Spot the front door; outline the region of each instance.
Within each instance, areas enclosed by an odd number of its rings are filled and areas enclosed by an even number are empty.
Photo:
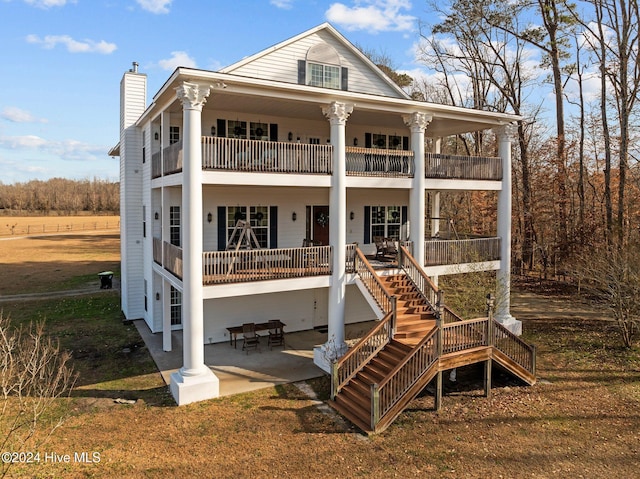
[[[310,230],[312,231],[312,238],[315,244],[329,245],[329,206],[313,206],[312,209]]]

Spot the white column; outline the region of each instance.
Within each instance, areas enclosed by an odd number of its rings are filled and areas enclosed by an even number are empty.
[[[432,119],[431,116],[421,112],[417,112],[410,115],[405,115],[403,119],[406,126],[410,127],[411,135],[411,146],[414,153],[415,169],[410,198],[409,217],[410,215],[410,238],[413,242],[413,251],[414,257],[420,266],[424,268],[425,260],[425,187],[426,182],[425,175],[425,130]]]
[[[171,285],[164,277],[162,280],[162,296],[161,300],[163,320],[163,351],[168,352],[172,351],[172,337],[170,300],[171,290]]]
[[[324,114],[330,122],[330,130],[331,144],[333,148],[333,169],[330,193],[329,216],[329,225],[330,243],[332,247],[332,275],[328,301],[328,340],[319,352],[322,357],[318,357],[314,350],[314,362],[322,368],[326,370],[327,363],[343,355],[347,348],[345,341],[345,311],[346,277],[345,273],[346,251],[346,223],[347,219],[346,202],[345,129],[347,119],[353,110],[353,105],[336,102],[322,108]]]
[[[440,191],[434,191],[432,195],[431,212],[431,232],[432,236],[436,236],[440,230]],[[437,154],[441,153],[442,138],[440,137],[434,140],[433,149],[433,153]]]
[[[494,130],[498,141],[498,154],[502,161],[503,178],[502,187],[498,194],[497,233],[501,240],[501,259],[500,268],[497,273],[496,298],[496,308],[495,319],[514,333],[520,335],[522,331],[522,323],[511,316],[510,309],[511,238],[512,192],[511,161],[511,142],[515,129],[515,125],[507,124]]]
[[[183,175],[182,196],[183,256],[183,367],[171,376],[171,391],[179,405],[219,396],[219,386],[218,379],[204,363],[204,322],[202,268],[203,234],[201,131],[201,116],[202,108],[210,92],[211,86],[196,83],[185,82],[175,90],[183,106]]]

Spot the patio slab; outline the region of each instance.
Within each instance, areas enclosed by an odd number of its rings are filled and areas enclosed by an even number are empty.
[[[315,378],[326,374],[313,363],[313,347],[327,341],[327,333],[316,330],[285,333],[286,348],[278,347],[269,350],[266,337],[261,338],[260,351],[242,352],[240,339],[237,349],[227,342],[204,345],[205,362],[220,380],[220,397],[247,392],[267,387]],[[144,320],[136,320],[134,323],[152,356],[166,384],[170,384],[170,375],[183,365],[182,331],[172,331],[172,351],[166,352],[162,350],[162,333],[151,333]],[[369,330],[374,323],[359,323],[346,326],[346,337],[351,339]]]

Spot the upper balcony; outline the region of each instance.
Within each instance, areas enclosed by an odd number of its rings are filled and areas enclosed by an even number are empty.
[[[208,171],[221,171],[255,173],[279,173],[313,175],[331,175],[333,171],[333,147],[329,145],[308,144],[287,142],[279,142],[202,136],[202,169]],[[392,178],[412,178],[415,173],[414,151],[355,147],[345,147],[345,166],[347,175],[357,177]],[[432,179],[501,180],[503,175],[501,158],[489,157],[458,156],[427,153],[425,157],[425,177]],[[182,140],[152,155],[152,177],[157,178],[181,172],[183,161]]]

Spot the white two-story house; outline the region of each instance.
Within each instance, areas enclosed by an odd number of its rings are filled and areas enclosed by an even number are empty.
[[[323,24],[218,71],[178,67],[147,104],[147,78],[135,65],[121,80],[120,141],[109,154],[120,157],[121,205],[121,305],[126,319],[144,319],[151,331],[163,335],[164,350],[171,350],[171,331],[182,329],[184,366],[172,376],[171,390],[179,405],[218,396],[218,379],[204,362],[204,344],[229,341],[229,327],[277,318],[285,322],[287,332],[327,327],[327,342],[341,354],[345,324],[382,318],[383,314],[369,291],[363,287],[353,262],[358,250],[367,255],[376,254],[375,237],[388,238],[406,249],[436,285],[438,276],[460,271],[497,270],[499,297],[496,319],[518,335],[520,324],[509,314],[509,290],[511,207],[511,133],[516,116],[414,101],[330,24]],[[498,191],[497,230],[488,238],[439,239],[440,192],[450,190]],[[498,145],[495,157],[441,156],[439,149],[443,137],[491,129]],[[233,236],[242,233],[251,240],[238,246]],[[321,353],[316,354],[317,363],[322,366]]]

